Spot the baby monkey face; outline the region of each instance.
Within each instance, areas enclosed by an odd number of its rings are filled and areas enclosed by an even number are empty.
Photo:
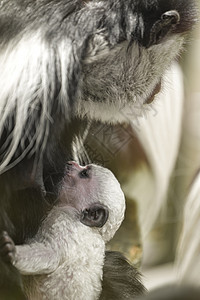
[[[105,168],[94,164],[90,164],[85,166],[80,166],[77,162],[71,161],[67,163],[64,177],[60,187],[59,197],[60,201],[63,205],[70,205],[76,208],[81,210],[93,203],[104,202],[112,195],[120,190],[121,192],[120,186],[117,180],[114,176],[111,171]]]
[[[78,209],[84,208],[87,203],[91,203],[91,199],[93,199],[95,194],[97,194],[97,189],[101,188],[96,186],[98,186],[98,178],[96,170],[97,169],[95,165],[91,165],[81,166],[77,163],[73,161],[67,162],[66,169],[64,179],[63,179],[60,191],[60,199],[62,203],[68,204],[74,206]],[[103,175],[99,174],[99,178]]]
[[[60,187],[58,202],[58,206],[70,206],[76,209],[81,216],[80,221],[85,225],[92,227],[101,227],[106,223],[108,227],[112,227],[115,223],[117,229],[124,216],[125,204],[125,199],[119,183],[111,171],[103,167],[94,164],[90,164],[85,166],[81,166],[77,163],[73,161],[67,162],[64,178]],[[112,224],[112,226],[108,226]]]

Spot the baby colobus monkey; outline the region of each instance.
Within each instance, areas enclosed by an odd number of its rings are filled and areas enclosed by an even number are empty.
[[[5,232],[1,241],[1,251],[6,255],[6,259],[10,259],[23,276],[24,280],[25,290],[28,299],[46,299],[50,300],[71,299],[77,300],[84,299],[91,300],[98,299],[101,292],[104,259],[105,253],[105,243],[111,239],[120,225],[124,217],[125,207],[125,198],[118,182],[110,170],[93,164],[82,167],[74,162],[69,162],[66,167],[66,172],[60,187],[58,201],[42,223],[37,234],[23,245],[15,246],[12,240]]]

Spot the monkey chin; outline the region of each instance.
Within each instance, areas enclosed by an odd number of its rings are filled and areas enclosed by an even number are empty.
[[[92,55],[90,51],[87,58],[83,64],[81,84],[77,99],[76,115],[82,118],[86,116],[90,119],[114,124],[126,121],[126,112],[133,115],[137,114],[137,117],[142,116],[146,108],[146,104],[150,104],[154,98],[161,90],[161,84],[165,79],[167,71],[172,68],[178,56],[182,50],[184,42],[184,34],[172,34],[159,43],[146,48],[135,40],[131,45],[127,40],[110,49],[108,45],[104,45],[101,50],[96,56]]]

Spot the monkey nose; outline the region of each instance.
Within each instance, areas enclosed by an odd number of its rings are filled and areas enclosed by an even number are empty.
[[[79,164],[74,161],[69,161],[68,160],[67,165],[77,167],[79,167]]]
[[[74,169],[78,171],[82,171],[88,167],[86,166],[80,166],[77,162],[73,161],[69,161],[68,163],[67,161],[67,169]]]
[[[82,168],[77,162],[73,161],[69,161],[68,163],[67,161],[67,169],[70,170],[74,169],[81,170]]]
[[[74,161],[70,161],[67,163],[66,170],[69,176],[69,173],[71,177],[75,176],[76,178],[77,174],[80,179],[86,178],[84,179],[89,178],[90,178],[91,174],[91,169],[93,168],[89,165],[84,166],[80,166],[79,164]],[[74,171],[76,172],[73,172]]]

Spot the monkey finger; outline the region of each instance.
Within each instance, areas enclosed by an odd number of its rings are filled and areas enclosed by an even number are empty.
[[[14,243],[10,236],[9,236],[7,232],[4,231],[0,236],[0,247],[2,247],[5,245],[3,244],[9,243],[13,245],[14,247]]]
[[[0,249],[0,253],[3,255],[10,252],[15,252],[15,247],[12,243],[8,242],[4,244]]]
[[[14,245],[7,243],[0,251],[0,255],[3,261],[7,263],[13,263],[15,259],[15,247],[12,246]]]
[[[0,234],[0,240],[5,237],[9,236],[7,232],[8,231],[2,231]]]

